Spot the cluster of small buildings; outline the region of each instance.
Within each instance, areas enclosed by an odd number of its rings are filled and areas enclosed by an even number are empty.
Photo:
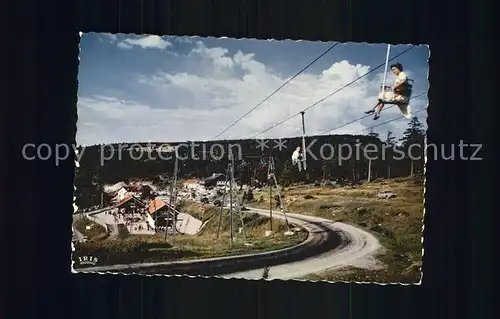
[[[128,196],[131,195],[142,198],[150,198],[155,196],[157,192],[157,188],[149,183],[135,183],[127,184],[123,182],[119,182],[113,185],[104,187],[105,192],[109,195],[113,195],[111,201],[114,205],[119,202]]]
[[[204,204],[213,204],[217,206],[222,205],[228,205],[229,198],[227,195],[223,204],[222,202],[223,194],[228,192],[230,187],[228,181],[227,183],[225,174],[219,173],[215,173],[206,178],[197,180],[195,179],[189,179],[184,181],[184,186],[182,190],[178,191],[178,195],[180,198],[198,202]],[[247,195],[250,188],[246,185],[240,185],[236,182],[232,185],[233,189],[241,189],[246,192],[243,193]],[[244,194],[243,201],[247,198]]]
[[[132,232],[162,232],[166,229],[173,229],[174,223],[177,231],[188,234],[196,234],[202,225],[201,221],[187,214],[176,211],[174,207],[170,207],[170,188],[161,189],[149,182],[142,181],[133,183],[118,182],[113,185],[104,185],[104,191],[112,197],[111,202],[114,208],[106,213],[105,219],[110,219],[106,222],[117,224],[124,223]],[[214,173],[210,176],[202,179],[187,179],[183,181],[183,185],[175,191],[176,198],[175,202],[186,200],[206,204],[224,205],[221,201],[224,192],[228,191],[229,185],[226,181],[226,174]],[[240,186],[233,185],[233,189]]]
[[[188,234],[195,234],[201,226],[201,222],[190,215],[178,212],[175,208],[170,206],[170,193],[167,197],[158,195],[166,192],[158,190],[154,185],[146,183],[127,184],[122,181],[113,185],[104,187],[107,193],[113,196],[112,200],[113,208],[108,214],[113,216],[115,223],[122,223],[133,228],[131,232],[140,232],[144,230],[147,232],[164,232],[166,227],[172,230],[175,222],[177,231]],[[137,227],[142,229],[135,229]]]
[[[128,221],[132,223],[137,222],[136,218],[139,218],[147,223],[146,227],[148,230],[163,231],[166,226],[168,220],[170,228],[175,213],[171,208],[168,203],[160,199],[146,200],[148,199],[142,199],[132,194],[128,194],[124,198],[114,205],[114,209],[110,212],[113,214],[117,221],[122,220]]]
[[[198,184],[203,186],[207,188],[218,186],[224,186],[226,183],[226,178],[225,174],[219,173],[213,173],[212,175],[206,178],[202,179],[198,181]]]

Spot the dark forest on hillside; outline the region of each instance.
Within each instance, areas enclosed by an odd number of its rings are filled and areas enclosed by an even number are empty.
[[[285,186],[295,183],[320,183],[326,181],[335,181],[345,183],[356,183],[367,180],[370,158],[371,158],[371,180],[424,174],[424,151],[425,131],[422,124],[416,117],[409,121],[407,128],[399,139],[391,132],[387,132],[384,137],[374,132],[368,135],[326,135],[306,137],[306,146],[311,151],[307,155],[307,171],[300,171],[292,165],[291,156],[294,149],[302,143],[301,137],[283,139],[287,149],[279,150],[271,140],[268,144],[269,148],[262,150],[257,147],[258,143],[251,139],[198,142],[198,147],[188,147],[193,141],[186,141],[178,151],[178,179],[207,177],[215,173],[225,173],[228,162],[229,145],[240,145],[231,147],[235,160],[235,178],[244,184],[251,184],[255,180],[264,182],[266,180],[269,156],[274,157],[275,173],[279,184]],[[77,205],[83,208],[100,204],[103,185],[136,180],[150,181],[159,185],[167,185],[173,176],[175,158],[171,153],[165,154],[159,149],[148,152],[139,150],[138,145],[158,147],[167,143],[129,143],[126,147],[122,144],[86,146],[84,150],[80,147],[81,157],[75,178]],[[349,156],[348,144],[354,155]],[[340,161],[338,151],[344,145],[342,149]],[[181,143],[168,143],[172,146],[177,146]],[[361,156],[355,156],[357,151]],[[312,158],[311,153],[318,158]],[[109,199],[105,196],[105,203]]]

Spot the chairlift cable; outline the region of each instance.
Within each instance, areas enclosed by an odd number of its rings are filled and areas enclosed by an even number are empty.
[[[320,133],[319,134],[319,135],[323,135],[339,129],[346,126],[371,116],[373,115],[369,114],[358,118],[340,125],[334,128],[330,129],[327,130]],[[411,100],[415,98],[419,97],[425,94],[427,94],[427,92],[424,92],[412,97],[411,97],[410,101]],[[395,106],[396,105],[391,105],[384,109],[386,110],[391,108]]]
[[[353,135],[354,135],[370,129],[373,128],[384,125],[385,124],[390,123],[390,122],[398,120],[405,117],[406,116],[401,116],[394,118],[378,124],[371,126],[355,132],[350,134]],[[414,112],[413,114],[416,114],[427,110],[427,108],[425,108]]]
[[[315,106],[326,100],[328,98],[348,87],[356,82],[386,65],[385,60],[384,62],[362,75],[338,89],[309,106],[303,110],[279,122],[260,132],[251,137],[251,140],[262,134],[267,132],[272,129],[288,121]],[[406,53],[415,47],[413,44],[411,47],[405,50],[391,58],[387,61],[389,62]]]
[[[225,129],[213,138],[211,139],[213,140],[217,139],[219,137],[228,130],[235,125],[245,117],[256,109],[269,99],[275,94],[283,88],[298,76],[301,74],[334,48],[338,45],[341,44],[337,42],[312,61],[284,83],[270,94],[255,106],[248,111]]]

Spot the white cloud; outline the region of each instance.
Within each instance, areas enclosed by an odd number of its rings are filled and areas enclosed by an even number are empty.
[[[170,142],[192,140],[210,140],[257,104],[287,80],[274,73],[270,68],[257,60],[253,54],[238,52],[231,56],[226,48],[207,48],[199,41],[196,46],[186,57],[188,64],[197,66],[193,72],[171,73],[161,70],[154,74],[144,74],[137,78],[137,87],[152,90],[165,100],[168,108],[163,105],[147,105],[132,101],[120,101],[121,97],[79,97],[79,118],[77,142],[84,145],[102,143],[148,141]],[[299,112],[370,70],[370,66],[354,65],[345,60],[331,65],[319,74],[304,73],[295,79],[267,101],[222,135],[219,139],[238,138],[248,138]],[[318,134],[352,120],[364,116],[364,112],[375,104],[382,77],[380,73],[372,78],[364,78],[308,110],[305,116],[306,130],[309,135]],[[378,122],[370,118],[345,126],[331,134],[350,134],[400,115],[397,106],[384,111]],[[301,120],[298,116],[258,137],[260,138],[297,136],[301,134]],[[375,129],[383,137],[389,129],[399,135],[407,122],[399,120]],[[189,100],[183,99],[171,100],[168,90],[181,90],[190,96]],[[157,39],[142,40],[120,42],[129,45],[140,45],[150,48]],[[426,107],[426,95],[411,102],[414,110]],[[389,76],[388,81],[393,82],[393,77]]]
[[[227,56],[228,50],[224,48],[217,47],[213,48],[206,48],[200,40],[197,44],[196,48],[191,51],[190,57],[194,58],[198,57],[198,58],[207,60],[212,63],[214,68],[218,70],[229,69],[229,70],[234,67],[234,63],[232,58]]]
[[[105,41],[114,42],[117,40],[117,36],[113,34],[107,33],[101,33],[99,39],[102,42],[107,42]]]
[[[176,37],[177,42],[182,43],[189,43],[187,44],[193,43],[195,38],[198,38],[196,37],[189,37],[185,36],[183,37]]]
[[[123,49],[132,49],[133,47],[133,46],[125,42],[119,42],[117,45],[118,48]]]
[[[173,44],[163,39],[159,36],[153,35],[146,36],[142,36],[137,38],[127,38],[117,44],[118,48],[125,49],[129,49],[134,46],[138,46],[144,49],[165,49]]]

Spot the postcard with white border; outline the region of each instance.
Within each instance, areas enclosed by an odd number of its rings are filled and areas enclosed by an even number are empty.
[[[122,34],[81,33],[78,81],[77,165],[75,180],[75,210],[73,214],[73,271],[80,273],[157,275],[254,279],[419,284],[422,277],[423,231],[426,150],[428,71],[429,47],[424,45],[412,45],[262,40]]]

